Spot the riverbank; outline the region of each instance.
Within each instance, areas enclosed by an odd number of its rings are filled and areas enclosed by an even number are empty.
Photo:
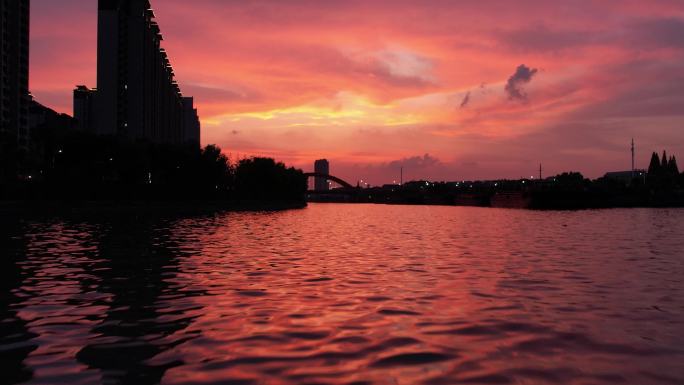
[[[662,186],[639,184],[627,185],[604,180],[590,181],[577,176],[559,176],[557,180],[533,181],[529,180],[450,183],[411,182],[402,186],[395,185],[364,189],[337,189],[323,193],[319,192],[307,194],[307,201],[312,202],[376,203],[381,204],[448,206],[465,206],[543,210],[570,210],[624,208],[675,208],[684,207],[684,188],[677,185]]]
[[[684,196],[676,196],[649,198],[630,196],[616,197],[609,199],[579,199],[570,197],[536,196],[519,193],[510,193],[496,194],[491,196],[485,195],[465,195],[453,197],[442,197],[438,199],[375,199],[371,196],[367,199],[359,199],[355,200],[346,198],[336,200],[332,197],[328,199],[308,200],[309,203],[337,204],[366,204],[391,205],[424,206],[473,207],[515,209],[541,211],[563,211],[632,208],[684,208]]]
[[[205,215],[219,212],[272,211],[279,211],[305,208],[308,204],[303,201],[268,201],[242,200],[170,201],[151,201],[135,200],[117,201],[113,200],[95,201],[41,200],[16,200],[14,201],[0,201],[0,215],[56,216],[63,215],[98,214],[106,215],[117,214],[125,215],[138,214],[163,215],[167,214],[178,215]]]

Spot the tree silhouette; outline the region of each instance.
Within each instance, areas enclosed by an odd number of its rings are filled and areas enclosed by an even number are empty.
[[[242,160],[237,164],[235,171],[235,190],[236,194],[240,199],[255,200],[303,200],[303,198],[308,186],[307,179],[301,170],[297,170],[293,168],[286,168],[284,164],[279,162],[277,164],[273,159],[256,157]]]
[[[653,152],[650,163],[648,171],[649,176],[655,176],[659,174],[660,174],[661,166],[661,161],[656,152]]]
[[[654,187],[659,186],[662,182],[662,173],[663,167],[660,159],[657,153],[653,152],[650,163],[647,175],[647,182],[649,186]]]
[[[676,176],[680,175],[679,174],[679,170],[677,162],[675,156],[672,156],[670,159],[668,166],[668,172],[673,175]]]
[[[678,165],[675,156],[667,157],[667,152],[663,151],[662,157],[658,157],[657,153],[653,153],[650,164],[647,177],[647,185],[654,191],[666,194],[670,194],[676,189],[677,185],[681,185],[682,178],[680,175]]]
[[[201,176],[200,183],[206,191],[216,190],[217,191],[225,191],[229,189],[232,183],[232,168],[229,159],[222,153],[221,148],[215,145],[209,145],[201,150],[199,170]]]

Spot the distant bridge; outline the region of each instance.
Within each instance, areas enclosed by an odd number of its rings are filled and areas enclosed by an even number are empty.
[[[323,178],[329,181],[332,181],[342,186],[342,187],[351,189],[355,187],[343,180],[334,176],[327,174],[312,172],[310,173],[305,173],[303,174],[307,177],[314,177]]]

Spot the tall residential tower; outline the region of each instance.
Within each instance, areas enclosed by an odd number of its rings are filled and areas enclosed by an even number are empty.
[[[5,144],[17,145],[20,149],[27,147],[29,138],[28,126],[29,90],[29,34],[30,0],[0,0],[0,33],[1,39],[0,52],[0,135]]]
[[[182,144],[186,142],[186,138],[196,138],[199,146],[199,133],[194,134],[195,126],[187,127],[185,112],[197,114],[193,106],[188,107],[187,103],[193,101],[184,99],[174,77],[174,72],[166,52],[161,46],[162,36],[149,0],[99,0],[98,7],[97,91],[92,95],[85,94],[85,88],[74,94],[83,105],[85,97],[94,97],[94,117],[83,126],[92,125],[95,132],[102,135],[121,135],[134,140],[143,139],[158,143]],[[193,131],[189,135],[186,130]]]

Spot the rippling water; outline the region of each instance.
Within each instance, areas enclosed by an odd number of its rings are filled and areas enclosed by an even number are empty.
[[[569,212],[541,212],[471,208],[352,205],[312,205],[307,209],[276,213],[233,213],[196,217],[128,218],[124,215],[44,220],[1,220],[0,383],[63,384],[429,384],[684,384],[684,211],[643,209]]]

